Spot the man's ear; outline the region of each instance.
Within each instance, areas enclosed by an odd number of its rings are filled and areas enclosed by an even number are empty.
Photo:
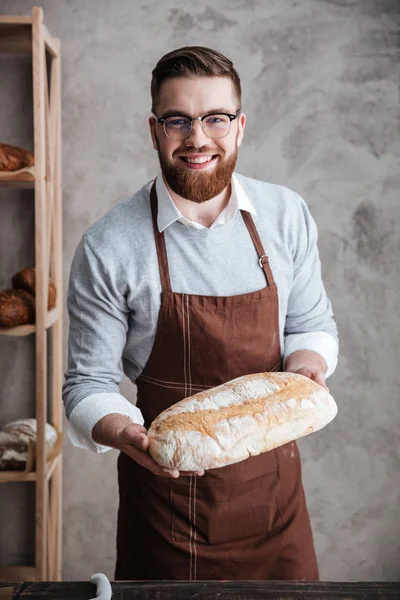
[[[241,145],[243,138],[246,121],[246,115],[242,113],[242,114],[239,115],[238,120],[238,137],[237,141],[238,147]]]
[[[149,123],[150,131],[154,149],[157,151],[158,151],[157,143],[156,139],[155,130],[155,125],[156,123],[154,117],[149,117]]]

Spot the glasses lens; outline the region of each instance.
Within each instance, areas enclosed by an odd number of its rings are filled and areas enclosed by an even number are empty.
[[[223,114],[214,114],[206,117],[203,122],[203,127],[205,132],[208,137],[215,138],[224,137],[229,132],[231,123],[229,117]]]
[[[164,124],[165,131],[167,136],[172,139],[182,139],[186,138],[189,134],[191,130],[191,121],[189,118],[182,116],[173,116],[165,119]]]

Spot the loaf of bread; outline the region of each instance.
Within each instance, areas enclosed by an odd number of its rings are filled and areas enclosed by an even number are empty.
[[[35,319],[35,301],[34,296],[22,289],[14,289],[0,292],[0,328],[9,328],[34,323]]]
[[[19,147],[7,144],[0,143],[0,171],[5,171],[10,172],[29,167],[34,165],[34,157],[32,153]]]
[[[35,269],[31,267],[20,270],[12,277],[12,284],[13,288],[18,289],[23,289],[31,294],[35,297],[36,291],[36,284]],[[56,301],[56,289],[54,283],[49,279],[48,298],[48,311],[55,307]]]
[[[18,437],[12,434],[0,431],[0,470],[24,470],[27,462],[28,449],[28,445],[21,442]]]
[[[308,378],[298,374],[273,372],[247,375],[184,399],[161,413],[153,422],[148,431],[150,454],[157,463],[165,468],[192,471],[222,467],[268,451],[320,429],[329,423],[337,413],[337,406],[332,396],[322,387]]]
[[[37,422],[33,417],[28,419],[22,419],[9,423],[0,430],[0,470],[24,470],[28,459],[29,443],[36,442],[37,432]],[[48,453],[55,446],[58,436],[56,429],[51,424],[47,423],[45,428],[46,444]]]

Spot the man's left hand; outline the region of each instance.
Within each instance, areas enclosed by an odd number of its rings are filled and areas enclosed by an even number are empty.
[[[325,383],[325,375],[327,368],[326,362],[322,356],[316,352],[308,350],[298,350],[286,358],[283,371],[301,374],[311,379],[329,391],[329,389]]]

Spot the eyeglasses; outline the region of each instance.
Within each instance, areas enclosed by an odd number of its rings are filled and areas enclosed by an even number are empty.
[[[200,121],[203,130],[207,137],[214,139],[217,138],[222,138],[228,135],[232,121],[236,119],[241,113],[241,108],[234,114],[223,113],[213,114],[208,114],[204,116],[195,118],[181,115],[174,115],[166,117],[157,117],[154,113],[154,116],[158,123],[162,124],[166,136],[171,139],[178,140],[186,139],[191,133],[193,128],[194,121]]]

